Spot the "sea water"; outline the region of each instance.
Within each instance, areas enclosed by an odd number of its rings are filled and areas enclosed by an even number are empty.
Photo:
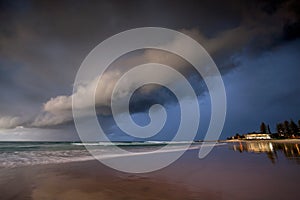
[[[0,168],[6,168],[32,165],[58,163],[64,163],[68,162],[92,160],[95,158],[86,149],[86,145],[90,151],[97,151],[97,155],[100,155],[107,158],[117,156],[115,150],[115,146],[123,149],[129,152],[142,153],[147,153],[159,150],[166,145],[170,146],[169,150],[173,151],[182,150],[187,143],[188,142],[173,142],[151,141],[145,142],[113,142],[115,143],[101,142],[84,143],[78,142],[0,142]],[[200,142],[195,142],[191,145],[190,149],[199,148]]]
[[[118,156],[127,156],[131,153],[144,154],[142,153],[162,152],[161,149],[166,145],[168,145],[168,151],[182,151],[186,146],[188,142],[175,142],[153,141],[149,141],[145,142],[94,142],[87,143],[75,142],[0,142],[0,168],[9,168],[21,166],[62,163],[91,160],[96,159],[88,152],[93,150],[96,154],[106,158],[112,158]],[[296,143],[274,143],[270,141],[257,142],[219,143],[204,144],[201,142],[193,142],[188,149],[200,149],[201,146],[206,145],[212,145],[220,147],[216,153],[221,154],[228,151],[240,153],[247,152],[251,154],[257,154],[264,155],[268,160],[274,164],[283,159],[286,159],[295,163],[300,164],[300,144]],[[129,153],[120,155],[119,155],[115,147],[116,146],[125,150]],[[258,155],[253,157],[254,158],[258,158]],[[88,147],[89,151],[85,148]],[[230,153],[231,156],[234,155]]]

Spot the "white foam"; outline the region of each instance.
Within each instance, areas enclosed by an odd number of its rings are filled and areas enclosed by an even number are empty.
[[[65,163],[72,162],[83,161],[94,160],[95,158],[89,154],[89,152],[85,150],[70,150],[48,151],[38,150],[36,151],[24,151],[4,152],[0,152],[0,168],[8,168],[21,166],[25,166],[47,164]],[[96,158],[104,159],[108,159],[121,157],[132,156],[138,156],[156,153],[169,153],[179,151],[185,150],[179,146],[181,145],[174,145],[174,148],[166,151],[160,150],[156,150],[154,153],[146,144],[144,149],[139,149],[140,152],[133,152],[122,154],[118,154],[114,153],[112,148],[107,148],[101,144],[103,147],[99,149],[95,149],[98,156]],[[221,146],[219,145],[224,145],[227,143],[204,143],[206,144],[193,145],[188,149],[191,150],[199,149],[201,145],[209,146],[212,145]],[[73,143],[73,145],[84,145],[81,143]],[[95,143],[90,145],[97,144]]]

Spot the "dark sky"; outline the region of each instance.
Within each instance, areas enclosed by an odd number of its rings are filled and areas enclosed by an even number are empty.
[[[287,119],[300,120],[300,86],[299,82],[300,72],[300,20],[300,5],[298,0],[283,1],[279,0],[261,1],[191,1],[187,0],[181,1],[144,0],[136,1],[28,1],[8,0],[0,2],[0,140],[73,140],[77,138],[72,120],[71,105],[72,87],[77,71],[87,54],[98,44],[112,35],[129,29],[141,27],[163,27],[180,31],[194,38],[207,50],[217,65],[224,81],[227,97],[227,115],[221,138],[225,138],[238,132],[242,133],[256,131],[263,120],[275,131],[275,124]],[[202,116],[197,140],[202,138],[210,118],[210,103],[208,94],[202,80],[188,64],[173,55],[163,56],[166,52],[147,50],[133,53],[117,60],[105,75],[102,86],[98,86],[99,99],[97,105],[100,122],[115,139],[124,139],[112,120],[108,102],[109,89],[116,81],[120,72],[133,63],[144,61],[159,61],[172,65],[186,76],[197,92]],[[147,108],[154,103],[161,103],[166,106],[170,117],[160,136],[172,132],[178,119],[178,106],[174,97],[166,88],[154,87],[144,96],[138,92],[133,99],[131,109],[135,122],[142,124],[147,124]],[[116,70],[119,66],[123,67],[121,71]]]

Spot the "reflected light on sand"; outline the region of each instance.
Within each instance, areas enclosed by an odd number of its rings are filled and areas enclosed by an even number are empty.
[[[300,148],[298,143],[285,143],[266,141],[239,141],[241,142],[233,143],[233,145],[229,147],[231,149],[238,152],[243,152],[262,153],[266,153],[268,157],[271,161],[272,163],[276,163],[278,160],[278,153],[282,153],[287,159],[295,161],[298,164],[300,164]]]

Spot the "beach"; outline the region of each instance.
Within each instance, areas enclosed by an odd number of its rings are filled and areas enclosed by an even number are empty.
[[[255,153],[251,152],[241,152],[234,149],[232,143],[228,143],[220,146],[216,146],[210,154],[203,159],[198,159],[198,149],[193,149],[188,151],[178,160],[166,168],[151,173],[137,174],[124,173],[109,168],[96,160],[78,161],[72,162],[13,167],[0,169],[0,200],[13,199],[75,199],[105,199],[109,200],[120,199],[203,199],[289,199],[296,199],[300,197],[298,190],[300,174],[299,173],[299,155],[289,158],[283,153],[276,151],[277,159],[275,163],[270,160],[268,156],[268,152]]]
[[[300,139],[279,139],[263,140],[253,140],[237,139],[231,139],[229,140],[221,140],[218,142],[224,142],[228,143],[229,142],[233,143],[240,142],[265,142],[280,143],[296,143],[300,144]]]

